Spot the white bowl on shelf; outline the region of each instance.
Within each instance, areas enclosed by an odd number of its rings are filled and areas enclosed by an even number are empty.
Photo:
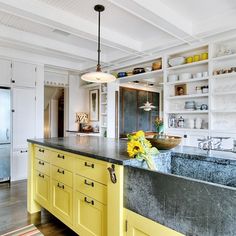
[[[185,63],[185,57],[175,57],[177,58],[172,58],[168,60],[168,63],[171,67],[181,65]]]
[[[174,74],[170,75],[168,75],[168,82],[174,82],[178,80],[178,75]]]
[[[192,78],[192,74],[190,73],[181,73],[179,76],[179,80],[183,81],[181,80],[187,80]]]

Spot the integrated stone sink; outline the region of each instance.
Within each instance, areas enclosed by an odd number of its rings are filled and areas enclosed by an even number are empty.
[[[235,236],[236,228],[236,166],[236,155],[217,152],[208,153],[196,148],[189,148],[184,147],[183,150],[175,149],[170,152],[166,151],[161,153],[155,160],[157,167],[157,171],[153,171],[147,170],[146,164],[133,160],[128,163],[125,169],[124,186],[124,206],[129,209],[175,230],[182,233],[187,236]]]

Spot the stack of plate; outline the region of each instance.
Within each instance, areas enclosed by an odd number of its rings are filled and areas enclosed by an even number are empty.
[[[188,110],[195,110],[195,101],[186,101],[185,104],[185,109]]]

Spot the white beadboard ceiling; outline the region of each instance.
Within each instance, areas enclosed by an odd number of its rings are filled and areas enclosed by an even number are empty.
[[[236,29],[236,0],[177,0],[99,0],[7,0],[0,0],[0,45],[19,48],[42,55],[48,55],[61,59],[76,62],[78,62],[78,71],[83,71],[91,69],[96,65],[97,55],[97,14],[93,9],[94,5],[99,4],[103,4],[106,9],[102,14],[101,21],[102,64],[106,68],[112,68],[124,66],[125,64],[152,57],[158,54],[164,50],[169,50],[175,46],[193,45],[202,42],[208,38],[226,32],[230,32]]]

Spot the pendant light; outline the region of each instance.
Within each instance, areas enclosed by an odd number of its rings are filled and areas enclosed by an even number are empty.
[[[145,104],[144,102],[144,105],[139,107],[139,108],[144,110],[145,111],[150,111],[154,108],[156,108],[156,106],[153,106],[152,103],[151,104],[148,100],[148,90],[147,92],[147,100]]]
[[[97,13],[98,11],[98,51],[97,49],[98,55],[98,60],[96,72],[93,72],[87,73],[81,76],[81,79],[87,81],[87,82],[104,83],[112,82],[112,81],[116,80],[116,77],[108,73],[105,73],[101,71],[100,58],[101,49],[100,48],[100,15],[105,9],[106,8],[102,5],[95,5],[94,9]]]

